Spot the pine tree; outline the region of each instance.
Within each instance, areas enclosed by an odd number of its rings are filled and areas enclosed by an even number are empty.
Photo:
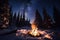
[[[20,21],[22,21],[23,20],[22,13],[20,16]]]
[[[15,11],[13,18],[15,21],[16,19],[16,13]]]
[[[23,21],[25,21],[25,9],[23,12]]]
[[[52,26],[52,20],[50,16],[50,14],[49,16],[45,8],[43,8],[43,13],[44,19],[43,26],[46,28],[51,28]]]
[[[8,0],[0,0],[1,5],[0,8],[0,18],[1,16],[0,20],[1,18],[0,22],[1,20],[1,24],[0,28],[7,28],[9,26],[10,20],[9,21],[10,17],[10,6],[8,2]]]
[[[38,10],[36,10],[35,17],[35,21],[34,22],[37,26],[37,27],[41,28],[42,26],[42,18]]]
[[[10,16],[9,21],[10,21],[9,23],[11,26],[12,22],[13,12],[12,11],[12,7],[10,7],[10,12],[9,10]]]
[[[17,20],[16,21],[16,25],[19,26],[20,18],[20,12],[18,12]]]
[[[3,23],[3,9],[2,0],[0,0],[0,29],[2,27]]]
[[[20,18],[20,26],[24,25],[23,24],[23,17],[21,13]]]
[[[53,27],[57,28],[60,28],[60,18],[59,20],[60,16],[60,13],[58,9],[54,6],[53,9],[54,13],[53,11],[54,22],[55,20],[55,26]]]
[[[16,25],[16,13],[15,11],[13,18],[13,25]]]

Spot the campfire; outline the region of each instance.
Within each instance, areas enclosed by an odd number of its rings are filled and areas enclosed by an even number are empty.
[[[33,29],[30,29],[26,30],[28,29],[23,29],[17,30],[16,36],[24,37],[25,39],[25,36],[28,40],[28,38],[32,38],[32,37],[38,39],[42,39],[42,40],[46,38],[52,40],[53,38],[52,39],[53,32],[51,32],[48,30],[39,30],[41,29],[38,30],[37,26],[35,24],[31,24],[31,28]],[[37,37],[38,38],[36,38],[36,37]]]
[[[32,30],[28,33],[31,34],[33,36],[40,36],[40,32],[39,34],[38,29],[36,25],[32,24],[31,26]]]

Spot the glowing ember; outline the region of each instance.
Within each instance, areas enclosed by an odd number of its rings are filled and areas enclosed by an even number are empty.
[[[4,17],[4,21],[8,18]]]
[[[39,36],[40,35],[38,31],[38,27],[37,29],[36,25],[32,24],[31,26],[32,30],[28,33],[31,34],[33,36]]]
[[[17,30],[16,36],[24,37],[24,38],[28,39],[29,38],[33,39],[33,38],[41,40],[44,40],[46,38],[52,40],[54,38],[50,37],[54,34],[50,31],[48,30],[38,30],[37,26],[34,24],[32,24],[31,27],[32,29],[31,30],[23,29]],[[51,33],[50,34],[50,32],[51,32]],[[29,34],[30,34],[30,35],[29,36]]]
[[[50,35],[48,34],[44,36],[45,38],[52,39]]]

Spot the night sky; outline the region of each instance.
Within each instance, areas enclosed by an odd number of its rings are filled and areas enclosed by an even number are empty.
[[[9,0],[9,2],[12,7],[13,13],[15,13],[16,11],[17,15],[19,10],[21,13],[25,5],[27,5],[26,12],[25,11],[26,15],[26,19],[27,17],[30,18],[32,21],[34,19],[34,15],[36,14],[34,14],[36,9],[38,9],[42,17],[43,17],[42,10],[45,6],[46,9],[48,14],[53,18],[53,5],[55,5],[60,11],[60,1],[58,0]]]

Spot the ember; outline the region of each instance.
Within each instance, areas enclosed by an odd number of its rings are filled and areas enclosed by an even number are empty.
[[[33,29],[28,33],[31,34],[33,36],[40,36],[39,32],[38,31],[38,27],[37,29],[36,25],[32,24],[31,28]]]
[[[46,38],[52,40],[53,38],[52,37],[53,33],[48,30],[42,30],[44,31],[40,30],[37,30],[39,29],[35,26],[37,25],[32,24],[31,27],[33,29],[29,30],[30,29],[26,30],[28,29],[23,29],[17,30],[16,36],[19,36],[26,39],[31,39],[29,38],[33,39],[33,38],[37,39],[41,40],[39,39],[44,40]]]

